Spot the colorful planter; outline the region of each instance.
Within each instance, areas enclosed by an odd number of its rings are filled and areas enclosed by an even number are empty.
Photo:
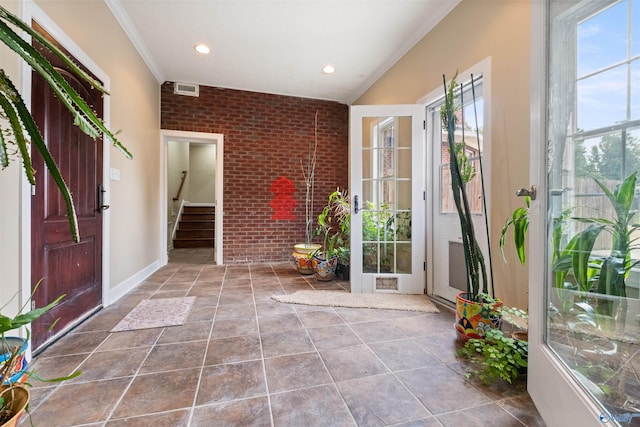
[[[322,281],[329,281],[334,279],[337,265],[337,256],[332,257],[328,260],[326,260],[317,256],[313,256],[312,261],[314,273],[317,280]]]
[[[455,326],[459,342],[464,342],[471,338],[483,338],[488,329],[496,328],[500,328],[501,322],[501,316],[495,309],[503,305],[501,301],[486,303],[475,302],[468,299],[468,293],[462,292],[456,295],[456,322]]]
[[[314,273],[312,262],[312,254],[321,248],[321,246],[317,244],[311,244],[302,243],[294,245],[294,251],[292,254],[292,262],[295,268],[302,274],[306,275],[310,275]]]
[[[25,339],[18,337],[5,337],[0,344],[0,348],[1,352],[0,357],[0,367],[3,367],[4,365],[10,357],[10,351],[16,347],[19,347],[20,349],[16,364],[11,373],[9,379],[4,383],[12,383],[22,381],[28,364],[25,355],[28,344]]]

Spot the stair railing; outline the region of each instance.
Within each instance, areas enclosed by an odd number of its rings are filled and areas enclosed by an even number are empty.
[[[188,202],[184,200],[182,200],[176,217],[174,221],[171,234],[171,237],[172,243],[175,238],[177,230],[184,208],[184,207]]]
[[[174,202],[179,200],[182,192],[183,188],[188,172],[189,171],[182,171],[182,176],[180,185],[178,191],[177,195],[173,199]]]

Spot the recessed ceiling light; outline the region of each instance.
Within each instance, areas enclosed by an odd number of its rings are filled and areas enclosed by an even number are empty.
[[[198,53],[205,54],[209,54],[211,51],[209,47],[207,45],[203,44],[198,44],[194,46],[194,48]]]
[[[330,74],[334,72],[335,72],[335,68],[331,65],[330,64],[323,67],[322,72],[326,74]]]

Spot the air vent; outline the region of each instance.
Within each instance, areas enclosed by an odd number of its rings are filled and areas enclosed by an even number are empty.
[[[176,82],[174,86],[174,94],[190,96],[199,97],[199,85],[195,84],[183,83]]]

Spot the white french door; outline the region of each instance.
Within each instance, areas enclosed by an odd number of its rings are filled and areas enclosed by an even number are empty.
[[[638,369],[640,357],[639,279],[633,268],[626,277],[622,266],[609,273],[605,266],[622,258],[611,233],[603,232],[591,248],[583,244],[573,250],[570,243],[590,221],[606,228],[617,220],[616,209],[595,182],[595,177],[613,192],[626,177],[640,169],[637,153],[640,137],[640,0],[583,0],[573,1],[548,0],[532,3],[531,136],[531,183],[538,186],[538,200],[531,203],[529,249],[529,364],[528,391],[548,426],[593,426],[640,425],[640,403]],[[623,294],[615,294],[599,284],[622,277]],[[566,252],[572,256],[571,263],[562,262]],[[634,189],[636,202],[631,208],[637,210],[638,189]],[[638,259],[638,253],[631,252],[631,263]]]
[[[425,198],[425,139],[424,135],[425,107],[418,105],[381,105],[377,106],[352,106],[350,112],[351,210],[351,291],[360,293],[387,292],[410,294],[420,294],[425,292]]]

